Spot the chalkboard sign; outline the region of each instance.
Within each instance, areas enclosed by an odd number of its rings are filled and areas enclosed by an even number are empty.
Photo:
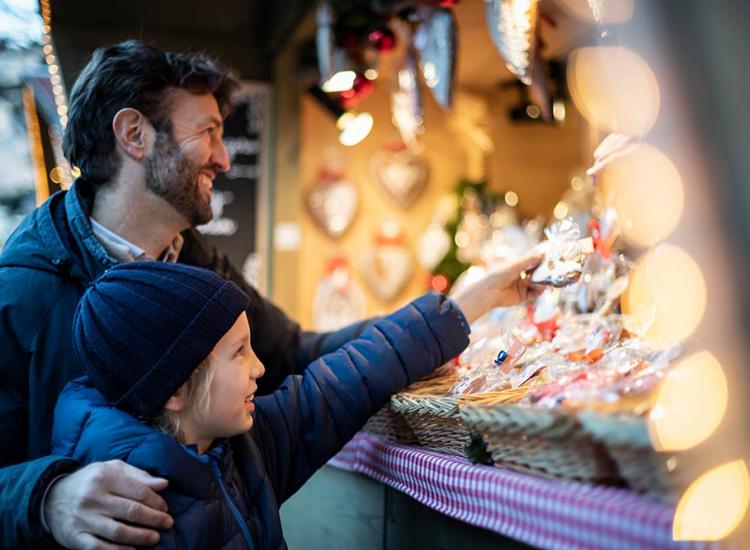
[[[224,122],[224,140],[231,162],[231,168],[227,173],[219,174],[214,181],[212,200],[213,219],[209,223],[196,228],[202,233],[221,251],[228,255],[234,266],[241,271],[250,284],[263,290],[264,276],[263,260],[267,258],[268,214],[270,205],[266,172],[270,107],[270,90],[267,85],[254,83],[243,83],[234,100],[234,108]]]

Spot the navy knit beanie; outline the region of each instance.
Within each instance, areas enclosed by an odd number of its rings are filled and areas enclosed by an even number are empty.
[[[117,265],[109,269],[86,290],[75,312],[73,336],[74,350],[80,362],[96,388],[118,407],[138,417],[152,418],[159,413],[169,398],[189,377],[246,309],[249,302],[248,296],[233,283],[226,281],[215,273],[199,268],[163,262],[131,262]]]

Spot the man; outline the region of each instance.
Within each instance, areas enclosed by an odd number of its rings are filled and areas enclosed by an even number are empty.
[[[222,119],[229,109],[229,100],[236,83],[227,71],[205,56],[168,54],[134,40],[96,51],[72,91],[64,149],[66,155],[83,173],[68,192],[58,193],[28,216],[7,242],[0,258],[0,461],[0,475],[0,528],[3,548],[50,544],[50,529],[60,543],[74,547],[91,541],[80,534],[92,533],[127,544],[147,544],[155,540],[155,532],[133,527],[124,522],[160,527],[170,523],[156,490],[164,488],[165,482],[117,463],[85,468],[54,484],[55,491],[46,495],[48,529],[44,528],[41,510],[45,492],[59,475],[76,471],[77,464],[49,456],[52,413],[58,395],[67,382],[82,373],[72,354],[70,333],[73,311],[87,285],[114,263],[149,258],[180,262],[206,267],[239,284],[252,297],[248,312],[259,357],[266,364],[268,373],[259,383],[261,394],[270,392],[290,373],[299,372],[313,360],[360,333],[358,325],[327,336],[304,333],[278,309],[249,287],[224,256],[217,253],[192,227],[209,221],[212,182],[217,174],[229,170],[229,157],[222,141]]]
[[[28,216],[8,240],[0,257],[0,467],[0,547],[40,547],[57,543],[67,547],[114,548],[119,545],[146,545],[158,542],[158,530],[172,526],[165,503],[158,494],[168,483],[118,461],[94,464],[81,469],[76,462],[49,455],[52,414],[58,395],[67,382],[83,373],[73,356],[71,335],[74,310],[87,285],[115,263],[145,259],[175,261],[208,268],[240,285],[251,298],[248,310],[255,351],[266,367],[266,375],[259,380],[259,393],[270,393],[289,373],[299,373],[317,357],[334,350],[361,332],[366,322],[329,334],[306,333],[244,282],[236,270],[192,228],[211,219],[210,203],[213,178],[229,169],[229,158],[222,140],[222,118],[229,111],[231,94],[236,84],[227,71],[205,56],[167,53],[134,40],[97,50],[72,89],[69,116],[63,147],[68,160],[83,172],[68,192],[57,193]],[[472,291],[463,300],[464,315],[471,320],[492,305],[505,305],[525,299],[530,291],[527,279],[518,278],[521,272],[536,265],[538,257],[510,266],[491,283],[498,299],[488,299],[488,287]]]

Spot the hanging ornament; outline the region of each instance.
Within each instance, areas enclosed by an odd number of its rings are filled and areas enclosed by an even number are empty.
[[[436,268],[450,250],[451,242],[451,238],[443,224],[433,221],[419,238],[416,251],[418,261],[421,267],[427,271],[431,271]]]
[[[417,136],[424,132],[422,99],[418,81],[416,53],[413,47],[409,47],[405,55],[403,68],[399,69],[396,76],[396,86],[392,95],[391,102],[393,124],[397,127],[402,139],[410,149],[415,150],[419,148]]]
[[[536,51],[536,29],[538,17],[538,0],[485,0],[486,18],[493,42],[505,61],[507,68],[525,84],[529,85],[532,81],[532,66]]]
[[[336,257],[330,261],[325,274],[318,284],[314,295],[312,307],[312,320],[314,330],[321,332],[334,331],[364,318],[366,314],[366,300],[363,290],[355,281],[347,260],[343,257]]]
[[[457,43],[457,25],[451,9],[439,8],[422,10],[423,18],[414,36],[414,44],[420,55],[420,66],[425,82],[432,92],[439,105],[445,109],[450,109],[453,97]]]
[[[411,254],[405,244],[405,238],[396,221],[389,221],[384,223],[381,229],[375,237],[374,245],[366,251],[361,264],[365,279],[370,289],[377,297],[386,302],[393,300],[403,289],[411,278],[413,268]]]
[[[395,35],[391,29],[387,27],[376,29],[370,32],[368,36],[368,40],[370,43],[378,52],[383,53],[393,50],[396,44],[396,39]]]
[[[316,11],[316,45],[318,65],[320,77],[320,84],[322,87],[333,74],[334,54],[333,11],[329,3],[325,0],[321,0],[318,4]]]
[[[605,25],[605,22],[607,13],[607,0],[587,0],[590,9],[599,29],[601,39],[608,36],[609,32]]]
[[[373,155],[370,162],[371,173],[373,178],[393,201],[401,208],[408,208],[418,197],[422,192],[426,184],[429,170],[427,160],[422,156],[408,149],[403,141],[398,140],[390,144]]]
[[[536,54],[533,64],[532,75],[532,80],[529,86],[528,92],[530,101],[539,108],[540,118],[545,121],[550,121],[552,118],[552,107],[548,88],[547,87],[547,79],[544,67],[544,62],[539,54]]]
[[[486,216],[482,212],[481,198],[474,189],[468,188],[464,191],[461,207],[462,213],[461,220],[456,231],[455,240],[458,249],[456,254],[459,261],[465,263],[471,263],[478,257],[489,226],[489,222]]]
[[[332,238],[337,238],[342,236],[350,226],[356,213],[358,204],[358,191],[352,182],[344,180],[341,173],[322,170],[318,181],[307,196],[307,204],[308,210],[315,224],[328,236]]]
[[[351,89],[338,92],[341,99],[341,106],[345,109],[353,109],[362,100],[371,94],[375,87],[374,82],[361,74],[356,74]]]

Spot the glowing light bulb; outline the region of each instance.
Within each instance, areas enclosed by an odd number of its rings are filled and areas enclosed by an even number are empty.
[[[370,133],[374,122],[373,117],[368,113],[359,113],[347,122],[340,133],[339,140],[342,145],[351,146],[358,144]]]
[[[352,89],[356,75],[354,71],[349,70],[345,71],[340,71],[331,76],[322,86],[322,91],[329,93],[346,91]]]

